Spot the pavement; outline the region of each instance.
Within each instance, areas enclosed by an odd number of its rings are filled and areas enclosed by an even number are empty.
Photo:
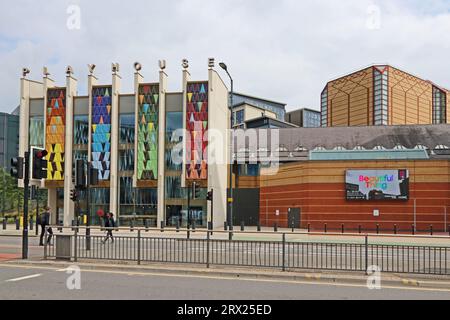
[[[417,282],[398,279],[394,281],[383,277],[380,290],[370,290],[367,286],[367,277],[362,276],[314,274],[287,274],[283,275],[278,272],[259,271],[229,270],[176,267],[172,266],[138,266],[77,263],[80,273],[79,283],[75,281],[68,269],[72,264],[65,262],[28,262],[21,263],[11,262],[0,263],[0,299],[8,300],[35,299],[62,300],[99,299],[177,300],[181,301],[202,300],[249,300],[253,301],[268,300],[330,300],[450,300],[450,280],[444,288],[442,281],[424,280]],[[76,288],[75,284],[79,284],[79,290],[69,290]]]
[[[21,240],[18,236],[0,236],[0,299],[105,299],[150,299],[195,300],[199,299],[222,300],[333,299],[379,300],[402,299],[416,299],[445,300],[450,299],[450,276],[387,274],[381,274],[381,290],[368,290],[367,285],[368,278],[363,272],[307,271],[290,270],[286,273],[278,269],[250,268],[238,268],[230,266],[213,266],[209,269],[202,265],[161,264],[157,263],[138,265],[134,262],[91,261],[81,260],[75,264],[82,270],[82,290],[68,290],[66,286],[67,276],[66,269],[75,263],[67,261],[43,260],[43,248],[38,246],[38,238],[30,238],[29,260],[20,260]]]
[[[246,228],[246,232],[239,232],[240,228],[235,228],[233,235],[233,240],[260,241],[282,241],[282,235],[286,233],[286,241],[296,242],[335,243],[355,243],[364,244],[366,235],[362,234],[316,233],[309,233],[305,230],[297,230],[293,234],[291,229],[280,229],[276,233],[270,228],[263,228],[261,232],[257,232],[255,228]],[[370,244],[385,245],[431,246],[442,247],[450,247],[450,237],[448,234],[422,235],[410,236],[412,235],[371,234],[367,236]],[[149,231],[141,230],[141,237],[176,238],[187,238],[187,230],[182,230],[178,232],[173,229],[165,229],[162,233],[160,229],[149,229]],[[0,225],[0,239],[2,236],[11,237],[22,237],[22,230],[16,230],[14,225],[8,225],[7,230],[3,230]],[[129,228],[122,228],[118,231],[113,232],[116,236],[133,237],[137,237],[137,229],[131,232]],[[206,239],[206,230],[198,230],[189,232],[191,239]],[[228,239],[228,234],[222,230],[215,230],[210,239]],[[57,226],[52,228],[56,234],[73,234],[72,228],[64,228],[62,233],[57,230]],[[91,235],[96,236],[102,236],[106,233],[98,229],[91,229]],[[30,238],[35,238],[35,229],[29,232]],[[80,228],[79,235],[85,234],[85,229]]]

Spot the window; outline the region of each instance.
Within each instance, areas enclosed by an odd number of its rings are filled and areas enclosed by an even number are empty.
[[[433,124],[442,124],[446,123],[447,119],[446,118],[446,93],[443,91],[435,87],[433,87]]]
[[[234,123],[235,121],[234,125],[240,125],[244,123],[245,119],[245,115],[244,110],[239,110],[235,112]]]
[[[374,125],[388,125],[388,71],[387,67],[383,69],[374,68]]]
[[[327,127],[328,125],[328,93],[327,86],[322,93],[321,96],[321,123],[322,127]]]
[[[135,118],[134,114],[121,114],[120,117],[120,130],[119,134],[120,136],[119,143],[122,144],[134,144],[135,134]]]
[[[75,116],[74,117],[74,145],[88,145],[89,127],[89,120],[87,115],[77,115]]]
[[[29,122],[29,142],[30,146],[33,146],[43,148],[44,146],[44,117],[42,116],[31,116]]]

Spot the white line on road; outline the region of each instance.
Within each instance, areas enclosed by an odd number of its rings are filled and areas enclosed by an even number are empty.
[[[20,281],[25,280],[36,278],[42,276],[42,274],[35,274],[33,275],[28,276],[12,279],[7,280],[4,282],[16,282]]]

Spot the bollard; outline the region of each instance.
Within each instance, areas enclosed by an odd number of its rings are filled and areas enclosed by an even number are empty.
[[[232,241],[233,239],[233,229],[234,229],[233,225],[230,225],[229,228],[229,241]]]
[[[208,232],[208,236],[212,236],[213,235],[214,225],[213,227],[213,222],[208,222],[208,231],[211,231],[209,232]]]
[[[376,226],[376,232],[378,235],[380,231],[380,227],[378,223]]]
[[[307,229],[308,233],[312,232],[311,231],[311,224],[308,224]]]
[[[397,235],[398,231],[397,229],[397,225],[395,223],[394,228],[394,234]]]
[[[20,230],[20,221],[20,220],[16,218],[18,217],[15,218],[16,230]]]
[[[343,223],[341,226],[341,231],[343,235],[345,232],[345,228]]]
[[[449,234],[450,237],[450,226],[448,226]]]
[[[274,232],[278,232],[278,225],[276,222],[274,225]]]
[[[33,220],[33,216],[30,217],[29,225],[29,229],[32,230],[33,230],[34,221]]]
[[[327,233],[327,225],[325,222],[324,227],[324,233]]]
[[[295,226],[294,222],[291,223],[292,233],[296,232],[295,231]]]
[[[176,222],[176,230],[178,234],[180,231],[180,222],[178,219]]]
[[[359,230],[359,234],[362,234],[362,227],[360,224],[358,230]]]
[[[412,228],[412,235],[415,235],[415,226],[413,223]]]
[[[245,230],[245,223],[243,220],[241,223],[241,231],[244,232]]]
[[[261,230],[261,224],[262,223],[258,222],[257,227],[257,232],[261,232],[262,228]]]
[[[227,231],[228,230],[228,226],[227,222],[224,222],[224,231]]]
[[[430,233],[432,237],[433,235],[434,232],[433,231],[433,225],[430,225]]]
[[[164,232],[165,226],[165,222],[163,221],[159,222],[161,223],[161,232]]]
[[[134,220],[130,220],[130,232],[134,232]]]
[[[195,221],[193,221],[192,226],[192,231],[195,232],[196,230],[196,225]]]
[[[144,231],[149,232],[149,219],[145,219],[144,222],[145,228],[146,230]]]
[[[190,237],[190,224],[188,224],[187,227],[187,238],[189,241]]]
[[[6,230],[7,226],[7,218],[4,218],[3,221],[3,230]]]

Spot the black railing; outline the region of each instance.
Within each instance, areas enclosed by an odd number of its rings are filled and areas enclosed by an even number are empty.
[[[77,230],[70,234],[54,234],[53,245],[45,246],[44,252],[45,258],[57,258],[60,247],[57,240],[61,237],[70,237],[70,258],[75,261],[84,260],[134,261],[139,264],[143,262],[154,263],[172,263],[206,265],[249,267],[266,268],[275,268],[284,270],[333,270],[366,272],[372,266],[378,267],[381,272],[427,274],[450,275],[450,247],[438,246],[385,245],[375,244],[369,244],[369,236],[363,236],[361,242],[339,243],[326,243],[307,241],[289,240],[290,233],[279,233],[276,240],[228,240],[228,232],[214,231],[218,238],[211,238],[211,232],[200,232],[187,231],[188,237],[170,235],[166,236],[150,236],[144,230],[138,229],[130,235],[114,235],[114,242],[110,239],[105,243],[105,235],[86,235]],[[68,241],[60,241],[66,245]]]

